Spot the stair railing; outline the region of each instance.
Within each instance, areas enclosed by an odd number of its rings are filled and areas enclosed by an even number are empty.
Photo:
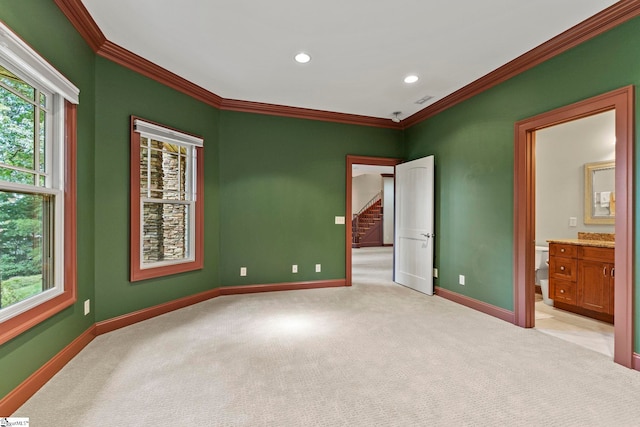
[[[376,203],[382,199],[382,191],[373,196],[357,213],[352,215],[352,244],[358,244],[360,225],[360,218],[363,213]]]

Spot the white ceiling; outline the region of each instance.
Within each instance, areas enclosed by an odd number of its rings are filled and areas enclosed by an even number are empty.
[[[107,39],[224,98],[251,101],[384,118],[391,118],[394,111],[401,111],[404,119],[615,3],[610,0],[393,0],[276,0],[266,1],[244,0],[81,0],[107,38]],[[300,65],[292,59],[300,50],[312,55],[311,63]],[[407,74],[417,74],[421,79],[411,86],[402,81]],[[426,95],[435,97],[422,106],[414,102]]]

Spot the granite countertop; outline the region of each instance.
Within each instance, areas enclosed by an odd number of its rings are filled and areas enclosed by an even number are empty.
[[[570,244],[582,246],[598,247],[609,248],[615,248],[615,242],[611,241],[598,240],[580,239],[550,239],[546,241],[550,243]]]

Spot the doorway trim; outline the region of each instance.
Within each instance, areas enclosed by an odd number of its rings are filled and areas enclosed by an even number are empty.
[[[346,279],[345,286],[352,286],[352,229],[351,225],[352,219],[352,166],[355,164],[378,166],[394,166],[404,161],[402,159],[394,158],[373,157],[352,155],[347,155],[346,160],[346,196],[345,219],[346,240],[345,243],[345,269]]]
[[[630,368],[640,369],[640,359],[634,364],[633,337],[633,269],[633,191],[634,160],[633,155],[634,129],[634,86],[628,86],[563,107],[515,123],[514,170],[514,310],[516,325],[523,327],[533,327],[535,320],[534,294],[535,198],[535,132],[544,128],[615,109],[616,157],[616,220],[615,265],[616,269],[614,311],[614,362]]]

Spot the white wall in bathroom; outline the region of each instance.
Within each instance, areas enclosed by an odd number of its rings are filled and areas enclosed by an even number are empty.
[[[547,245],[546,239],[577,238],[577,232],[593,232],[614,233],[614,225],[584,225],[584,164],[615,159],[615,112],[611,111],[544,129],[536,132],[536,245]],[[569,227],[569,217],[577,217],[577,227]]]

